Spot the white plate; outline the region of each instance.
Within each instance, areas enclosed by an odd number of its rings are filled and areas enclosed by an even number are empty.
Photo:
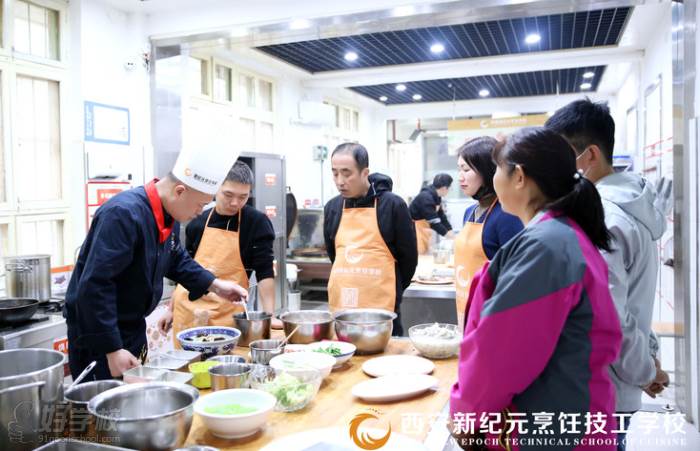
[[[394,374],[431,374],[435,367],[434,363],[427,359],[421,357],[409,355],[391,355],[371,359],[366,361],[362,367],[363,371],[370,376],[375,377],[379,377]]]
[[[316,429],[301,432],[280,438],[265,446],[259,451],[355,451],[360,450],[353,442],[349,435],[349,426],[343,427]],[[427,447],[418,441],[393,431],[390,438],[386,444],[379,449],[382,451],[427,451]],[[385,430],[361,427],[360,432],[371,434],[370,436],[379,438],[386,434]]]
[[[378,402],[390,402],[412,397],[422,393],[438,385],[438,380],[436,377],[422,374],[409,374],[407,375],[395,375],[379,377],[361,382],[352,387],[352,394],[356,397],[361,398],[367,401]]]

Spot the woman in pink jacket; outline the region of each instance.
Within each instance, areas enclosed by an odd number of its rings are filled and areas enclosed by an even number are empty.
[[[574,151],[563,137],[543,128],[526,128],[514,134],[503,148],[493,156],[498,168],[494,177],[494,187],[504,211],[519,217],[527,227],[507,243],[473,279],[470,291],[470,308],[460,349],[458,380],[452,388],[450,408],[455,435],[465,449],[480,449],[478,438],[484,438],[488,449],[536,450],[546,449],[567,450],[616,450],[615,392],[607,371],[619,352],[621,337],[619,321],[608,288],[607,267],[598,249],[609,249],[609,236],[599,195],[593,184],[577,173]]]

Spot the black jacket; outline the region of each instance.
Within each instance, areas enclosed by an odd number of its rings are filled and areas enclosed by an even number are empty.
[[[372,207],[377,197],[377,218],[381,235],[396,260],[395,268],[397,285],[396,312],[398,310],[403,292],[410,284],[416,268],[418,256],[415,229],[406,204],[403,199],[391,192],[393,184],[392,179],[385,175],[376,173],[369,176],[371,186],[367,195],[356,199],[345,199],[345,208],[355,208]],[[344,199],[340,196],[336,196],[327,203],[324,209],[324,237],[328,254],[333,263],[335,257],[335,238],[341,219]]]
[[[242,262],[249,278],[254,270],[258,282],[265,279],[274,277],[273,266],[274,255],[272,250],[275,237],[273,226],[268,217],[263,213],[246,204],[243,208],[243,220],[240,226],[239,242]],[[211,209],[208,209],[188,224],[186,228],[186,239],[185,246],[190,256],[194,258],[203,234],[205,225]],[[239,231],[238,222],[238,215],[230,216],[219,215],[214,208],[208,226],[225,230],[228,224],[230,231]]]
[[[190,291],[190,299],[196,299],[205,294],[215,277],[192,259],[179,242],[179,223],[175,223],[169,238],[163,243],[159,243],[158,230],[144,187],[139,187],[116,195],[98,209],[83,244],[68,287],[64,309],[64,316],[67,321],[67,332],[71,348],[90,349],[96,357],[125,347],[134,342],[134,337],[141,337],[145,343],[146,324],[145,319],[156,307],[161,300],[164,276],[181,284]],[[129,349],[134,355],[138,355],[140,349]],[[173,220],[166,214],[166,223]]]
[[[409,208],[412,220],[427,220],[433,230],[442,236],[446,235],[448,231],[452,230],[452,227],[444,212],[441,203],[441,199],[433,185],[422,189],[422,190],[412,201]]]

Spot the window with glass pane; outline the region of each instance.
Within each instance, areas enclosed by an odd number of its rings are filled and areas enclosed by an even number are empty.
[[[191,95],[201,95],[205,96],[209,95],[208,70],[208,62],[199,58],[189,57],[188,66],[188,80],[189,86],[188,90]]]
[[[57,200],[62,198],[62,183],[59,106],[59,82],[17,75],[16,81],[17,105],[13,126],[16,146],[13,156],[15,164],[15,179],[14,184],[19,201],[36,201]]]
[[[6,194],[5,162],[4,135],[4,122],[3,124],[1,115],[0,114],[0,203],[4,203],[7,199]],[[4,80],[0,74],[0,82],[3,82]],[[0,106],[2,103],[2,99],[0,96]]]
[[[265,122],[259,122],[259,129],[257,145],[257,151],[268,152],[274,151],[273,134],[274,136],[274,128],[273,124]]]
[[[222,65],[216,65],[214,81],[214,100],[231,102],[233,98],[232,93],[232,69]]]
[[[351,130],[351,110],[347,109],[348,108],[343,108],[342,111],[342,128],[345,130]]]
[[[353,111],[353,131],[358,132],[359,130],[359,114],[357,111]]]
[[[258,80],[258,85],[260,100],[260,108],[266,111],[273,111],[272,87],[272,83],[262,80]]]
[[[0,223],[0,260],[5,256],[9,255],[9,225],[7,224]],[[4,274],[4,265],[0,265],[0,274]]]
[[[242,105],[251,108],[255,108],[256,104],[255,93],[255,81],[254,77],[241,74],[239,76],[239,87]]]
[[[255,141],[256,137],[255,130],[255,121],[253,120],[241,118],[240,120],[241,144],[243,151],[251,151],[255,150]]]
[[[17,0],[14,6],[14,51],[48,59],[59,60],[59,15],[58,11],[47,8],[23,1]]]
[[[18,219],[18,238],[17,243],[19,255],[32,254],[47,254],[51,255],[51,266],[61,266],[65,264],[64,259],[64,221],[61,219],[39,219],[28,221]]]
[[[337,105],[333,105],[335,110],[335,124],[336,128],[340,128],[340,107]]]

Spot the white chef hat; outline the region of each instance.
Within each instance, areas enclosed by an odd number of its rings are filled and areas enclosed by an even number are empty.
[[[191,147],[185,148],[181,151],[173,168],[172,172],[174,176],[188,186],[198,191],[208,194],[215,195],[233,165],[238,158],[239,152],[227,146],[212,146],[214,147],[197,148]]]

